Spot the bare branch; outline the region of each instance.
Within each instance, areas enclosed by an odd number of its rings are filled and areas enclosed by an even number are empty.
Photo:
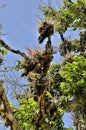
[[[62,42],[64,43],[65,39],[64,38],[63,33],[59,32]]]
[[[6,49],[12,52],[21,56],[25,59],[29,59],[28,58],[25,53],[22,52],[18,50],[15,50],[8,45],[2,40],[0,40],[0,45],[1,45]]]

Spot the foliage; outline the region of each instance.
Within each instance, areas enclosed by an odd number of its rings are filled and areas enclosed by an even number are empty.
[[[20,125],[20,126],[24,127],[22,128],[26,130],[30,129],[33,130],[31,129],[36,129],[36,125],[35,127],[36,123],[34,122],[35,118],[39,115],[37,115],[39,111],[39,105],[36,101],[35,102],[33,98],[29,98],[25,99],[26,98],[20,98],[19,101],[20,104],[18,108],[16,109],[15,107],[13,112],[15,113],[15,117],[18,122]]]
[[[64,128],[64,130],[73,130],[73,128],[69,127],[71,128]]]
[[[0,46],[0,65],[2,63],[3,59],[3,57],[7,54],[7,50],[2,47],[4,46]]]
[[[78,0],[74,2],[68,0],[64,0],[62,5],[59,9],[58,7],[57,9],[50,5],[44,5],[39,9],[43,12],[44,16],[44,20],[48,19],[48,20],[52,19],[52,21],[54,24],[54,30],[60,34],[61,40],[61,41],[58,47],[59,49],[60,55],[63,56],[64,61],[63,62],[60,68],[60,70],[58,70],[58,74],[56,73],[58,68],[58,66],[55,70],[53,74],[54,76],[52,78],[57,75],[57,76],[60,75],[59,77],[61,77],[60,79],[58,78],[54,85],[54,82],[52,83],[54,86],[58,86],[56,85],[58,84],[60,92],[61,92],[60,98],[61,104],[60,109],[68,112],[70,111],[74,113],[73,119],[75,123],[74,124],[76,127],[77,130],[79,126],[80,128],[82,123],[81,124],[80,117],[81,117],[84,121],[86,124],[85,116],[86,118],[85,110],[84,110],[86,106],[85,105],[86,103],[84,99],[85,99],[86,91],[86,50],[86,16],[85,18],[86,12],[86,1],[84,0]],[[79,35],[73,39],[71,40],[64,37],[65,32],[69,31],[67,30],[70,29],[74,31],[79,30]],[[52,68],[49,69],[51,70],[48,70],[52,72]],[[78,120],[75,119],[78,118]],[[60,87],[59,85],[60,83]]]
[[[52,83],[53,82],[52,86],[54,90],[55,87],[55,89],[59,89],[59,84],[61,81],[62,80],[60,74],[59,75],[60,65],[56,63],[57,64],[52,64],[50,68],[48,73],[50,77]],[[57,81],[58,81],[58,82],[57,83]]]
[[[2,47],[0,47],[0,53],[3,55],[7,54],[7,50]]]
[[[64,82],[61,82],[60,86],[62,91],[64,94],[64,99],[66,95],[66,97],[68,97],[67,103],[65,105],[68,107],[65,107],[66,111],[71,111],[75,113],[75,117],[74,122],[77,122],[75,123],[74,123],[76,126],[78,120],[78,122],[81,122],[82,119],[82,122],[85,122],[85,120],[82,115],[86,116],[85,115],[85,110],[84,110],[86,106],[86,99],[85,101],[86,97],[85,98],[86,94],[86,58],[85,58],[82,56],[74,56],[73,58],[73,62],[71,63],[67,62],[69,63],[66,63],[66,64],[60,74],[62,74],[60,75],[64,78]],[[80,114],[80,117],[77,115]],[[76,120],[77,117],[77,121]]]
[[[60,9],[55,9],[51,6],[49,6],[43,5],[41,8],[41,10],[45,16],[46,17],[52,18],[54,24],[54,28],[56,32],[63,32],[67,31],[68,28],[79,29],[84,29],[86,26],[86,21],[85,23],[86,19],[85,14],[86,14],[85,9],[86,11],[86,1],[84,0],[78,0],[75,2],[69,2],[68,0],[64,0],[63,4],[64,5],[59,8]]]
[[[74,97],[74,96],[78,98],[78,101],[76,101],[83,105],[85,101],[84,100],[86,93],[86,59],[82,56],[74,56],[73,58],[73,62],[71,63],[68,62],[68,64],[67,62],[63,69],[60,73],[63,78],[64,78],[64,82],[61,82],[60,86],[62,91],[64,94],[64,95],[69,96],[70,96],[70,98]]]

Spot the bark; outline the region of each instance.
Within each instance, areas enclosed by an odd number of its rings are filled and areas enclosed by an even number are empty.
[[[2,40],[0,40],[0,45],[1,45],[6,49],[12,52],[21,56],[25,59],[27,59],[29,58],[25,55],[26,54],[18,50],[15,50],[8,45]]]
[[[13,115],[10,107],[9,102],[4,91],[3,87],[0,85],[0,98],[1,102],[0,107],[0,113],[2,117],[4,120],[5,125],[8,127],[10,127],[11,130],[18,130],[18,127],[15,119]]]

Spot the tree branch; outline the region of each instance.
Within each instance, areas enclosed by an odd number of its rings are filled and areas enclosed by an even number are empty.
[[[28,58],[25,53],[22,52],[18,50],[15,50],[8,45],[2,40],[0,40],[0,45],[1,45],[6,49],[12,52],[21,56],[25,59],[29,59]]]
[[[64,43],[65,39],[64,38],[63,33],[59,32],[62,42]]]
[[[5,123],[6,126],[10,126],[11,130],[18,130],[16,122],[14,117],[11,111],[11,110],[8,100],[6,96],[3,88],[1,84],[0,85],[0,99],[2,103],[2,105],[0,105],[0,113],[2,116],[3,119],[4,117]]]

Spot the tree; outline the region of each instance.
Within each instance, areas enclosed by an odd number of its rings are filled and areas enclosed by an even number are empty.
[[[55,9],[51,6],[45,6],[47,5],[42,6],[41,10],[43,13],[45,17],[44,19],[52,19],[54,26],[55,31],[59,33],[60,37],[61,37],[62,43],[59,44],[59,51],[61,56],[63,56],[64,60],[62,65],[62,69],[60,71],[61,76],[63,79],[64,80],[60,83],[60,87],[63,94],[62,97],[66,102],[64,103],[64,107],[67,112],[69,111],[74,113],[74,125],[75,125],[77,130],[81,129],[84,130],[86,129],[86,116],[85,107],[86,109],[85,103],[86,105],[84,98],[85,100],[86,90],[85,92],[86,86],[85,76],[86,71],[85,66],[86,54],[86,17],[85,19],[86,11],[86,1],[84,0],[78,0],[75,2],[64,0],[64,2],[63,6],[59,9]],[[70,29],[74,31],[78,30],[79,34],[79,37],[75,37],[75,39],[71,40],[67,38],[64,37],[65,32],[69,31],[67,30]]]
[[[40,9],[44,16],[40,21],[38,29],[39,35],[39,43],[43,43],[46,37],[47,41],[44,50],[35,50],[27,49],[29,56],[19,50],[15,50],[12,48],[4,41],[0,39],[0,46],[7,50],[19,55],[24,59],[17,61],[17,65],[13,67],[16,70],[20,70],[23,77],[27,78],[29,84],[25,91],[21,94],[16,93],[16,97],[19,103],[19,105],[17,108],[11,104],[9,102],[6,96],[5,90],[0,82],[0,97],[1,101],[0,108],[0,113],[3,119],[5,119],[4,124],[12,130],[31,130],[38,129],[45,130],[71,130],[74,128],[64,128],[64,124],[62,118],[65,112],[73,112],[73,120],[77,130],[86,130],[86,103],[85,99],[86,91],[86,42],[85,44],[86,36],[86,4],[85,0],[78,0],[74,2],[68,0],[64,0],[62,5],[59,9],[55,9],[50,5],[42,5]],[[53,47],[53,44],[51,40],[51,36],[57,32],[61,39],[61,41],[58,45],[59,53],[63,58],[63,62],[59,63],[52,64],[53,56],[56,52]],[[63,36],[69,29],[74,31],[78,30],[79,37],[75,37],[75,39],[69,39]],[[0,57],[0,64],[2,63],[3,59]],[[1,48],[1,54],[5,50]],[[3,110],[2,108],[3,105]]]

